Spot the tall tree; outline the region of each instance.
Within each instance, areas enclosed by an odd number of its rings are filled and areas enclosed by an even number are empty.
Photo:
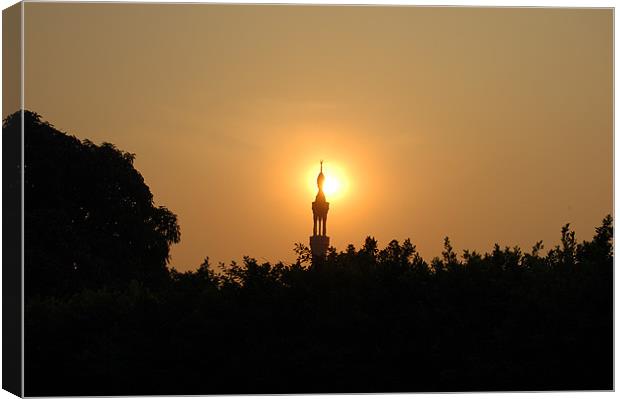
[[[124,284],[132,279],[151,284],[163,280],[167,275],[166,267],[171,244],[180,242],[180,231],[176,215],[163,206],[154,206],[152,195],[142,176],[133,166],[134,154],[122,151],[109,143],[97,145],[87,140],[82,141],[57,129],[34,112],[24,111],[25,180],[24,184],[25,210],[25,263],[26,295],[48,294],[61,295],[71,293],[82,288]],[[3,120],[3,134],[8,135],[19,135],[21,114],[17,112]]]

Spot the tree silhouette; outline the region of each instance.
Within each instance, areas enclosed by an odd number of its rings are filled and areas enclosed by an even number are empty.
[[[25,259],[26,295],[49,294],[66,295],[87,287],[94,288],[105,285],[122,284],[134,279],[151,284],[166,278],[170,244],[180,241],[180,231],[175,215],[164,207],[154,206],[152,194],[141,175],[133,166],[134,155],[117,149],[112,143],[97,145],[87,140],[81,141],[56,129],[34,112],[24,111],[25,187]],[[3,121],[3,134],[8,135],[19,135],[21,113],[14,113]]]
[[[343,252],[331,247],[325,259],[313,264],[310,251],[304,244],[295,244],[296,262],[273,264],[245,256],[242,263],[222,264],[216,273],[207,257],[196,271],[181,272],[166,268],[169,246],[180,238],[175,215],[165,208],[154,206],[150,191],[133,165],[133,155],[116,149],[112,144],[95,145],[60,132],[33,113],[26,112],[26,239],[25,394],[29,396],[359,392],[559,390],[613,390],[613,219],[606,215],[590,241],[577,242],[569,224],[560,228],[560,244],[545,253],[541,240],[529,252],[496,244],[490,252],[464,251],[460,257],[446,236],[442,254],[427,264],[411,240],[389,242],[383,249],[373,237],[367,237],[360,250],[349,244]],[[16,114],[4,121],[4,134],[20,134]]]

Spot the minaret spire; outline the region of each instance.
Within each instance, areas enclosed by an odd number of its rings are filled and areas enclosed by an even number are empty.
[[[313,260],[320,259],[324,259],[329,245],[329,238],[327,235],[326,223],[329,204],[326,200],[323,190],[323,185],[325,178],[322,167],[323,163],[323,159],[320,162],[320,172],[317,178],[317,182],[318,192],[315,200],[312,204],[313,218],[314,219],[313,234],[310,238],[310,244]]]

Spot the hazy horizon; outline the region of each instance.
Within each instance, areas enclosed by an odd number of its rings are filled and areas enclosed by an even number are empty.
[[[328,236],[339,251],[351,242],[358,248],[369,234],[383,246],[393,239],[411,239],[425,259],[440,255],[444,236],[449,236],[456,250],[491,251],[494,243],[530,249],[535,242],[543,239],[546,251],[559,242],[561,225],[570,222],[579,240],[590,239],[604,216],[613,213],[613,9],[226,5],[176,4],[98,4],[25,3],[25,105],[61,130],[96,143],[108,142],[136,155],[135,164],[153,193],[155,202],[178,214],[182,241],[172,247],[171,266],[181,270],[195,269],[207,255],[216,264],[249,255],[261,261],[294,261],[293,243],[307,243],[312,231],[312,208],[320,159],[325,159],[324,173],[339,178],[342,190],[329,197]]]

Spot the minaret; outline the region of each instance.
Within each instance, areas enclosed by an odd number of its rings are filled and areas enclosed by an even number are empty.
[[[315,200],[312,204],[313,218],[314,222],[313,229],[313,234],[310,238],[310,244],[312,255],[314,259],[324,259],[329,245],[329,238],[327,234],[326,224],[327,220],[327,215],[329,208],[329,204],[326,200],[323,190],[323,185],[325,178],[322,171],[322,165],[323,161],[320,161],[320,172],[317,178],[318,193]]]

